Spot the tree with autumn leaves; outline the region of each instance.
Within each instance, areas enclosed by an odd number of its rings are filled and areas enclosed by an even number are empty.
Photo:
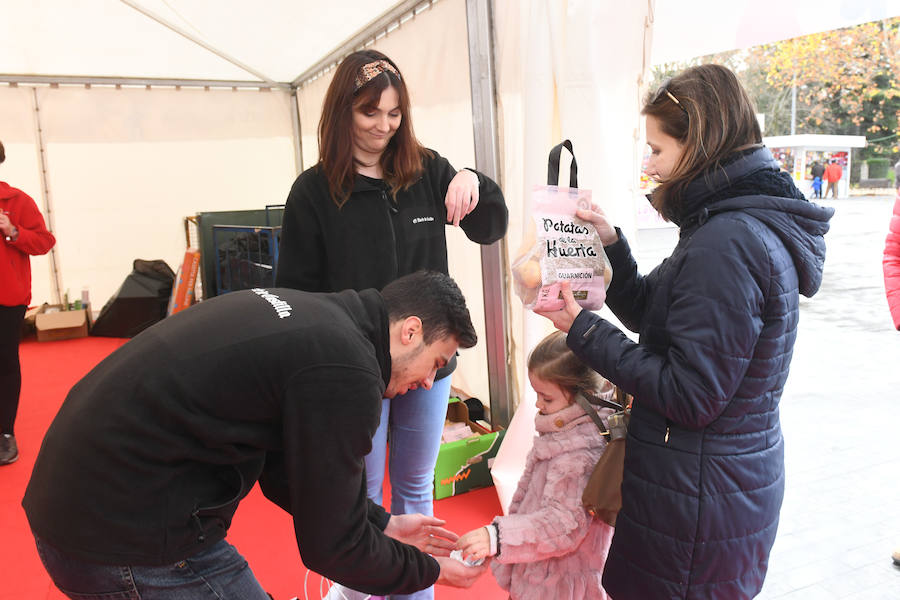
[[[766,135],[785,135],[791,133],[791,112],[792,92],[796,86],[796,133],[864,135],[869,145],[861,153],[862,158],[878,156],[895,158],[900,151],[900,46],[900,17],[850,27],[808,35],[739,51],[726,52],[698,58],[687,62],[659,65],[653,70],[656,84],[690,65],[713,62],[727,65],[739,76],[765,119]]]
[[[864,135],[868,140],[867,156],[889,156],[900,151],[900,139],[897,134],[900,117],[900,75],[897,71],[898,63],[900,18],[893,18],[791,39],[749,49],[744,60],[755,68],[747,68],[745,75],[763,76],[769,88],[769,96],[780,100],[779,105],[766,107],[761,98],[757,100],[759,108],[767,113],[767,122],[784,128],[784,113],[786,103],[788,131],[773,131],[767,126],[768,134],[790,133],[790,94],[793,87],[797,89],[796,133],[812,133]],[[779,110],[782,114],[773,114],[770,120],[766,108]]]

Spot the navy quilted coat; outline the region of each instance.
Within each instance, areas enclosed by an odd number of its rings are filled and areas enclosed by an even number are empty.
[[[626,327],[641,334],[636,344],[611,323],[586,310],[577,317],[568,335],[568,345],[598,372],[635,396],[626,449],[623,501],[602,584],[614,600],[703,599],[738,600],[755,596],[763,585],[784,491],[783,443],[777,406],[788,375],[798,323],[799,294],[813,296],[821,282],[825,253],[824,237],[833,210],[807,202],[786,173],[780,172],[766,147],[744,152],[710,177],[698,179],[687,188],[685,210],[674,220],[680,227],[680,239],[671,256],[645,277],[639,274],[625,238],[606,248],[614,273],[606,303]]]

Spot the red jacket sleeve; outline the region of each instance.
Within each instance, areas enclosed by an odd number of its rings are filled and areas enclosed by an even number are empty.
[[[900,194],[894,204],[893,212],[885,244],[883,259],[884,282],[888,304],[895,328],[900,330]]]
[[[10,244],[22,253],[30,255],[39,255],[46,254],[55,244],[55,237],[46,228],[44,219],[33,200],[23,192],[19,192],[16,202],[16,210],[11,215],[11,221],[18,231],[18,238]]]

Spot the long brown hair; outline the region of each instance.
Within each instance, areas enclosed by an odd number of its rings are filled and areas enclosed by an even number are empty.
[[[591,401],[596,395],[608,396],[612,385],[578,358],[566,344],[566,334],[561,331],[555,331],[539,342],[532,351],[528,359],[528,372],[535,377],[557,386],[564,391],[571,404],[576,394],[582,393]]]
[[[410,112],[410,104],[408,91],[399,69],[394,62],[382,53],[375,50],[365,50],[355,52],[344,58],[336,70],[325,96],[318,131],[319,153],[319,164],[328,182],[332,198],[339,207],[350,197],[356,173],[356,166],[353,155],[353,109],[377,108],[383,91],[389,87],[394,87],[398,91],[401,122],[379,160],[383,175],[394,196],[400,189],[406,189],[416,181],[422,170],[422,161],[428,152],[415,137]],[[386,61],[396,70],[396,74],[385,70],[356,89],[356,81],[362,67],[379,59]]]
[[[707,176],[721,166],[724,159],[735,152],[762,142],[762,137],[754,106],[748,94],[732,71],[723,65],[707,64],[689,68],[666,82],[665,89],[651,90],[645,98],[642,114],[656,118],[663,133],[676,139],[683,146],[683,153],[670,176],[653,194],[653,205],[665,219],[671,220],[680,214],[685,190],[689,183],[702,175]]]

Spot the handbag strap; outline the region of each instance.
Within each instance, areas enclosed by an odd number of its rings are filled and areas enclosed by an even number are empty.
[[[630,403],[631,404],[629,395],[620,387],[616,385],[615,390],[615,394],[617,402],[623,407],[623,410],[630,407]]]
[[[569,187],[573,188],[577,188],[577,163],[575,158],[572,144],[570,140],[565,140],[552,148],[549,155],[548,166],[548,176],[547,185],[556,186],[559,184],[559,172],[562,147],[567,148],[572,156],[570,170],[570,178]]]
[[[609,436],[610,432],[608,431],[594,408],[581,393],[575,395],[575,402],[579,404],[594,422],[600,431],[601,435]]]

